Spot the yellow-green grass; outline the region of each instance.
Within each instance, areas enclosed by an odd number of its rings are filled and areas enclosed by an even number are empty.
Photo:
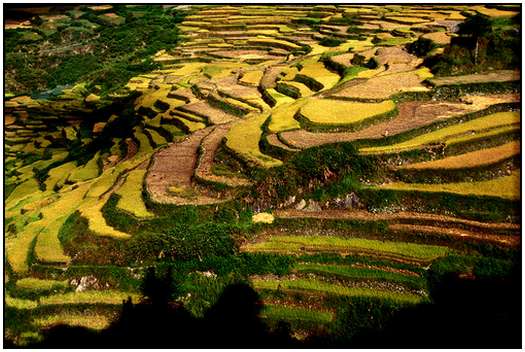
[[[173,117],[173,119],[179,120],[187,129],[190,132],[194,132],[201,129],[205,128],[206,126],[205,124],[201,122],[197,122],[178,116],[177,117]]]
[[[228,97],[221,98],[221,100],[222,100],[227,103],[227,104],[240,109],[241,110],[248,112],[258,112],[259,110],[251,105],[237,99]]]
[[[167,96],[171,89],[171,85],[157,89],[151,89],[146,91],[136,100],[135,105],[136,108],[143,107],[153,109],[157,101],[161,101],[166,104],[168,104],[171,109],[184,105],[185,103],[184,101],[173,98],[168,98]]]
[[[446,157],[442,159],[435,160],[404,165],[399,168],[401,169],[461,169],[493,164],[520,154],[520,142],[516,141],[512,141],[495,147],[478,150],[454,156]]]
[[[102,214],[101,210],[105,203],[105,199],[91,199],[84,201],[79,209],[80,213],[88,222],[88,226],[89,230],[96,234],[100,236],[113,238],[120,239],[128,239],[130,235],[121,231],[117,230],[112,227],[108,225],[105,219]]]
[[[52,224],[55,225],[47,230],[51,231],[58,230],[58,225],[53,223],[58,217],[67,216],[76,209],[82,200],[90,184],[82,184],[77,188],[72,190],[70,189],[60,192],[60,198],[49,204],[42,207],[41,211],[42,215],[42,219],[29,224],[13,237],[6,238],[6,246],[7,258],[14,271],[18,273],[23,273],[28,270],[27,259],[30,252],[31,246],[37,235]],[[50,246],[55,256],[61,256],[62,250],[58,241],[55,241],[44,244]],[[35,201],[44,199],[35,198]],[[46,237],[52,235],[47,233]],[[39,197],[44,197],[44,193]],[[57,234],[59,232],[52,232]]]
[[[162,136],[155,130],[151,129],[147,129],[147,131],[150,135],[153,141],[156,145],[156,146],[160,146],[165,144],[167,143],[166,139]]]
[[[294,117],[298,110],[308,101],[305,99],[299,99],[292,103],[283,104],[274,109],[271,114],[270,122],[268,128],[270,132],[275,133],[284,131],[297,129],[301,128],[300,124]]]
[[[281,105],[289,103],[293,103],[295,100],[292,98],[288,96],[278,92],[273,88],[270,88],[265,90],[265,91],[268,95],[272,97],[272,98],[275,102],[275,106],[273,107],[277,107]]]
[[[402,23],[411,24],[417,24],[427,22],[430,20],[423,18],[419,17],[399,16],[390,16],[385,18],[387,19],[385,20],[391,20]]]
[[[88,188],[90,184],[84,184],[76,189],[60,193],[60,198],[54,202],[42,208],[41,213],[44,218],[36,223],[42,225],[42,230],[39,232],[35,246],[35,255],[38,261],[46,263],[62,263],[66,264],[70,262],[70,258],[64,254],[58,235],[61,227],[69,215],[75,211],[82,202]]]
[[[39,185],[37,179],[31,178],[18,185],[9,196],[6,201],[6,205],[14,205],[18,201],[28,196],[39,192]]]
[[[274,47],[281,48],[288,50],[292,50],[301,48],[300,46],[294,43],[283,40],[276,39],[272,38],[253,38],[255,39],[250,39],[246,42],[250,45],[258,45]]]
[[[39,302],[43,305],[52,305],[75,304],[104,304],[121,305],[123,301],[130,297],[131,297],[134,303],[138,302],[140,295],[134,293],[117,291],[115,290],[87,290],[80,292],[69,292],[60,294],[56,294],[44,297],[40,297]]]
[[[32,291],[37,292],[55,290],[64,289],[68,287],[68,283],[67,280],[62,281],[42,279],[28,277],[20,279],[16,283],[16,288],[19,289]]]
[[[297,272],[313,273],[331,276],[335,276],[346,279],[354,279],[373,280],[390,281],[402,284],[406,284],[412,287],[421,288],[426,285],[426,279],[412,275],[407,275],[400,273],[371,268],[355,267],[347,265],[312,263],[298,263],[294,268]]]
[[[430,143],[441,142],[448,144],[453,144],[483,137],[489,136],[495,133],[503,133],[510,130],[519,129],[520,116],[520,112],[500,112],[481,117],[462,123],[446,127],[427,133],[417,136],[406,141],[384,146],[361,148],[360,152],[365,154],[386,153],[392,153],[417,148]]]
[[[62,216],[55,220],[38,234],[37,241],[35,247],[35,257],[39,262],[48,263],[56,263],[67,264],[71,261],[70,257],[64,254],[58,235],[60,229],[67,218],[67,216]]]
[[[139,77],[132,77],[127,83],[125,87],[129,89],[131,91],[143,91],[147,90],[152,79],[150,78],[143,77],[137,76]]]
[[[242,157],[247,160],[265,168],[269,168],[281,165],[282,162],[262,153],[259,148],[259,143],[262,133],[261,127],[268,118],[268,114],[259,114],[248,117],[234,125],[226,135],[226,146]]]
[[[91,198],[99,197],[109,190],[115,183],[118,177],[119,172],[124,165],[120,164],[113,168],[109,168],[104,171],[97,179],[92,182],[88,191],[85,196]],[[129,160],[125,163],[129,165]]]
[[[361,122],[364,120],[393,111],[396,107],[395,102],[388,100],[378,103],[366,103],[349,101],[326,99],[310,99],[300,110],[302,116],[314,123],[327,125],[352,124]]]
[[[515,170],[510,175],[482,181],[464,182],[451,183],[431,184],[405,183],[399,182],[382,185],[379,187],[383,189],[428,192],[450,193],[469,196],[490,196],[513,200],[520,200],[520,170]]]
[[[77,182],[84,181],[95,178],[99,175],[100,169],[99,171],[98,161],[100,152],[97,152],[91,160],[87,162],[84,166],[78,167],[70,173],[68,180],[72,182]]]
[[[110,317],[100,314],[88,312],[61,312],[51,315],[41,316],[34,319],[33,323],[40,327],[46,327],[59,324],[64,324],[70,326],[86,327],[87,328],[97,330],[101,330],[107,327],[111,321]]]
[[[339,75],[330,71],[326,69],[323,63],[318,61],[305,63],[299,72],[299,74],[306,76],[313,79],[319,83],[323,86],[322,91],[333,87],[340,79]]]
[[[515,16],[519,13],[515,11],[509,11],[492,8],[488,8],[484,6],[480,5],[478,6],[474,6],[473,9],[474,10],[481,14],[491,17],[511,17]]]
[[[360,71],[356,73],[356,77],[359,78],[371,78],[376,76],[381,73],[385,72],[385,70],[386,70],[384,65],[380,65],[380,66],[374,69],[368,69],[360,70]]]
[[[178,67],[173,69],[159,71],[159,74],[167,74],[172,75],[187,76],[193,74],[199,73],[203,67],[207,66],[207,64],[206,63],[198,62],[189,62],[191,63],[186,63],[182,64]]]
[[[270,237],[264,241],[248,244],[243,247],[248,251],[252,251],[285,252],[298,254],[310,251],[329,251],[342,252],[363,251],[381,254],[388,254],[410,258],[425,260],[432,260],[448,254],[450,250],[446,247],[440,246],[419,244],[404,242],[383,241],[357,238],[346,238],[331,236],[323,236],[319,235],[305,236],[278,235]]]
[[[263,75],[263,71],[261,70],[256,70],[252,71],[249,71],[244,73],[242,77],[242,78],[239,79],[239,82],[245,84],[253,86],[258,86],[261,79]]]
[[[35,301],[30,300],[26,299],[16,298],[10,296],[6,294],[5,297],[5,305],[8,307],[19,309],[33,309],[37,307],[38,305],[39,304]]]
[[[125,182],[122,185],[115,193],[121,196],[116,207],[130,213],[139,218],[147,218],[155,215],[147,210],[142,197],[142,188],[144,177],[146,173],[146,169],[135,169],[127,174]]]
[[[142,130],[143,129],[137,129],[134,134],[134,137],[138,140],[139,144],[139,149],[137,153],[137,155],[141,154],[141,155],[145,154],[150,153],[154,150],[150,143],[149,139],[147,137]]]
[[[226,67],[218,65],[209,65],[205,67],[202,70],[203,75],[204,75],[210,78],[219,78],[227,76],[230,74],[229,69],[228,71]]]
[[[34,172],[32,171],[35,169],[43,169],[55,162],[65,159],[68,153],[69,152],[53,149],[52,156],[49,160],[39,160],[35,162],[25,166],[21,167],[16,170],[18,174],[22,174],[18,176],[21,181],[33,177]]]
[[[71,141],[77,139],[77,133],[75,129],[71,126],[70,126],[63,128],[63,137]]]
[[[426,297],[407,292],[405,293],[368,288],[354,287],[348,287],[341,284],[330,283],[313,279],[275,279],[269,280],[265,279],[253,278],[252,280],[253,284],[256,289],[263,289],[277,291],[281,290],[304,291],[322,294],[355,297],[367,297],[384,299],[406,303],[416,304],[426,300]]]
[[[322,311],[309,308],[291,306],[287,306],[271,304],[265,304],[261,314],[262,317],[268,319],[278,321],[282,320],[287,321],[297,321],[312,322],[322,324],[330,323],[334,318],[334,314],[329,311]]]
[[[162,123],[162,118],[165,113],[158,113],[154,118],[148,119],[145,120],[145,126],[150,127],[154,127],[158,128],[161,127]]]
[[[23,231],[17,234],[16,237],[7,237],[5,242],[7,259],[12,269],[15,273],[24,273],[28,271],[28,264],[27,260],[30,252],[31,245],[38,234],[43,228],[40,222],[33,222],[26,226]]]
[[[313,93],[307,86],[302,83],[294,81],[285,81],[278,83],[287,86],[289,86],[290,87],[288,88],[298,93],[299,97],[305,97],[313,94]]]
[[[487,83],[501,82],[520,81],[520,71],[514,70],[496,70],[485,73],[479,73],[469,74],[457,76],[444,76],[435,78],[430,80],[430,83],[435,86],[460,85],[466,84]]]
[[[67,163],[66,163],[52,169],[48,173],[48,178],[43,182],[46,186],[46,190],[51,190],[55,188],[55,186],[60,189],[64,184],[71,172],[77,168],[76,163],[72,161]]]

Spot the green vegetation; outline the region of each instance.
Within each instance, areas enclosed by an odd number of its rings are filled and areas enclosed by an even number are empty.
[[[101,17],[89,11],[85,12],[80,18],[71,20],[71,25],[80,29],[79,38],[66,39],[67,26],[58,27],[56,32],[46,38],[54,48],[43,50],[43,41],[29,44],[21,40],[24,32],[16,30],[6,30],[6,72],[10,72],[11,79],[6,80],[7,91],[22,93],[41,91],[63,85],[68,85],[80,82],[88,82],[88,88],[99,85],[104,93],[115,91],[124,86],[130,78],[144,72],[150,71],[158,67],[149,57],[160,50],[174,47],[180,40],[177,25],[182,19],[181,14],[156,6],[141,7],[142,16],[132,16],[133,9],[123,5],[115,5],[115,11],[125,22],[109,24]],[[81,54],[67,48],[72,45],[83,47]],[[88,25],[99,24],[95,29]]]
[[[447,247],[400,242],[371,240],[359,238],[344,238],[329,236],[322,236],[318,235],[304,236],[277,235],[271,237],[266,241],[245,245],[246,251],[263,251],[280,252],[296,254],[312,251],[321,251],[347,253],[365,251],[368,253],[387,256],[391,255],[405,257],[420,260],[431,260],[445,255],[450,251]]]
[[[318,347],[368,347],[375,334],[406,327],[398,321],[409,320],[445,342],[444,328],[454,326],[454,336],[480,337],[468,330],[479,321],[483,338],[498,325],[511,335],[509,311],[515,308],[520,257],[519,54],[515,47],[519,40],[518,6],[500,5],[429,6],[409,5],[194,6],[105,4],[6,9],[5,175],[5,342],[17,347],[36,342],[61,323],[99,331],[113,322],[127,297],[155,311],[155,278],[164,277],[172,309],[183,309],[203,322],[228,285],[245,282],[257,290],[263,321],[282,338],[298,338],[289,348],[311,343]],[[411,342],[425,335],[405,329]],[[456,35],[451,21],[465,21]]]
[[[330,323],[334,319],[334,315],[330,312],[319,311],[300,307],[286,306],[282,306],[266,304],[262,313],[263,317],[268,319],[275,320],[314,322],[320,324],[325,324]]]
[[[388,291],[383,291],[375,289],[353,287],[349,287],[338,284],[334,284],[318,280],[296,279],[269,280],[261,279],[252,279],[253,283],[256,288],[276,291],[281,290],[297,290],[314,292],[320,294],[339,295],[343,296],[381,298],[381,299],[416,304],[426,300],[424,297],[410,293],[400,293]]]
[[[485,196],[498,197],[513,200],[520,200],[520,170],[512,172],[510,176],[505,176],[484,181],[464,182],[436,184],[400,183],[393,183],[382,185],[380,188],[392,190],[406,190],[424,192],[432,192],[451,193],[463,195]]]
[[[420,277],[396,272],[384,271],[380,269],[376,269],[364,267],[357,267],[327,264],[309,263],[300,263],[294,267],[299,272],[308,272],[330,276],[333,275],[345,279],[379,280],[395,282],[406,285],[409,287],[417,289],[425,288],[426,284],[426,280]]]
[[[413,138],[406,141],[387,146],[361,148],[359,152],[366,153],[391,153],[413,148],[417,148],[433,142],[439,142],[444,140],[446,144],[453,144],[501,133],[511,130],[517,129],[520,118],[519,112],[501,112],[481,117],[465,122],[436,130]]]

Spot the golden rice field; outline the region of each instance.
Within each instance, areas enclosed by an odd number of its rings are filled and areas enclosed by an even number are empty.
[[[400,293],[392,291],[381,291],[374,289],[355,287],[350,287],[340,284],[334,284],[318,280],[294,279],[269,280],[254,278],[252,281],[255,288],[258,289],[272,290],[277,291],[281,290],[286,291],[310,292],[322,295],[350,296],[359,297],[376,297],[384,299],[388,299],[401,302],[415,304],[427,300],[424,296],[417,295],[412,293]]]
[[[476,118],[472,120],[446,127],[427,133],[420,135],[405,141],[386,146],[360,148],[360,152],[366,154],[389,153],[393,153],[411,149],[415,149],[431,143],[443,142],[450,144],[462,142],[478,138],[482,135],[487,136],[497,133],[502,133],[519,129],[520,116],[520,112],[500,112]]]
[[[400,256],[422,260],[431,260],[448,254],[450,250],[446,247],[400,242],[382,241],[359,238],[346,238],[316,235],[306,236],[276,235],[268,238],[260,242],[250,243],[243,246],[243,250],[249,251],[280,252],[297,254],[322,251],[344,253],[349,253],[362,251],[367,252],[373,252],[378,254]]]
[[[283,163],[279,160],[271,157],[262,153],[259,148],[259,140],[262,134],[262,126],[269,116],[262,114],[248,117],[244,120],[234,125],[226,135],[226,146],[235,152],[256,165],[266,168],[278,166]]]
[[[404,165],[398,168],[403,169],[414,169],[418,170],[423,169],[459,169],[476,167],[496,163],[520,154],[520,142],[516,141],[512,141],[495,147],[481,149],[474,151],[441,159]]]
[[[7,341],[22,345],[40,340],[42,332],[60,324],[102,331],[115,319],[127,297],[139,303],[144,270],[150,265],[174,265],[178,281],[175,300],[194,313],[213,305],[225,285],[238,279],[251,284],[264,304],[259,316],[272,327],[282,320],[289,323],[291,336],[299,340],[320,334],[328,339],[350,324],[374,328],[378,314],[388,316],[411,305],[435,303],[429,279],[439,281],[444,271],[453,271],[456,278],[474,281],[483,276],[506,275],[519,242],[520,154],[519,68],[479,61],[463,68],[460,60],[443,61],[443,67],[432,65],[435,58],[464,54],[450,49],[462,41],[461,23],[477,13],[486,15],[494,26],[493,35],[515,36],[521,30],[512,18],[520,11],[518,5],[448,4],[306,4],[159,6],[162,19],[175,13],[173,27],[154,38],[179,38],[138,59],[134,56],[152,48],[145,40],[118,65],[129,65],[134,77],[116,87],[80,81],[20,94],[10,52],[6,77],[4,138],[5,242],[5,306],[9,311]],[[44,61],[63,54],[91,52],[90,40],[108,27],[117,34],[138,18],[145,23],[158,14],[138,6],[103,5],[78,8],[55,16],[39,15],[42,24],[31,21],[5,22],[10,41],[22,40],[24,55],[39,52]],[[430,177],[428,182],[450,178],[462,182],[422,183],[395,181],[407,173],[423,177],[439,169],[439,178]],[[80,279],[95,276],[98,285],[75,292]],[[98,62],[97,76],[113,79],[110,66]],[[206,241],[192,240],[195,231],[210,231]],[[37,85],[51,84],[54,68]],[[486,55],[482,40],[479,55]],[[179,233],[186,227],[190,236]],[[84,19],[97,18],[96,24]]]
[[[452,183],[430,184],[406,183],[400,182],[384,184],[379,186],[382,189],[409,191],[413,191],[439,193],[450,193],[468,196],[482,196],[497,197],[512,200],[520,200],[520,170],[514,170],[510,175],[483,181],[462,182]]]
[[[120,188],[115,193],[121,196],[117,204],[117,208],[121,209],[140,218],[145,218],[152,217],[154,214],[147,210],[142,198],[143,181],[147,170],[138,168],[127,174],[124,182]]]
[[[389,100],[378,103],[366,103],[329,99],[309,99],[307,103],[301,107],[300,111],[301,115],[313,123],[317,124],[330,125],[330,124],[337,125],[352,124],[359,123],[371,118],[389,113],[395,110],[396,106],[394,102]]]

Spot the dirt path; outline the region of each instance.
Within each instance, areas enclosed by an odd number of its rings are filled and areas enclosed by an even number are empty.
[[[212,169],[216,152],[220,145],[224,137],[231,127],[232,123],[231,122],[226,124],[216,126],[211,133],[210,133],[202,139],[201,150],[201,154],[195,171],[195,175],[200,178],[207,181],[221,183],[233,187],[245,186],[250,184],[249,180],[243,178],[232,176],[221,176],[213,174]]]
[[[404,212],[386,213],[371,213],[367,211],[357,210],[328,210],[313,212],[297,210],[277,210],[274,215],[279,218],[306,218],[329,219],[363,220],[366,221],[379,221],[383,220],[387,221],[398,220],[415,220],[432,221],[448,223],[455,223],[474,227],[482,229],[495,230],[512,230],[519,234],[520,228],[520,224],[500,223],[488,223],[442,215],[427,213]]]
[[[266,137],[269,144],[275,147],[283,149],[287,151],[296,152],[300,150],[298,149],[290,148],[290,147],[281,142],[278,138],[277,134],[271,134]]]
[[[507,102],[514,102],[519,101],[519,96],[511,94],[482,97],[484,96],[478,96],[468,97],[469,101],[464,103],[457,102],[421,101],[413,101],[400,103],[398,106],[399,114],[392,119],[355,132],[321,133],[315,133],[302,130],[297,130],[280,133],[282,138],[290,145],[303,149],[326,144],[342,142],[348,142],[361,139],[379,139],[384,137],[398,134],[421,127],[429,125],[434,122],[486,108],[490,105]]]
[[[146,189],[153,201],[159,203],[183,205],[199,205],[219,203],[223,200],[214,198],[198,193],[192,186],[192,178],[197,160],[198,149],[203,138],[209,134],[213,129],[213,127],[209,127],[202,130],[197,131],[181,142],[174,143],[156,153],[146,176]]]

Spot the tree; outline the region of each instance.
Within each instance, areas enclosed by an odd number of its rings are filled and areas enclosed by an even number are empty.
[[[479,50],[480,40],[489,36],[492,32],[492,25],[490,19],[486,16],[479,14],[477,14],[468,18],[462,23],[459,26],[459,34],[471,37],[473,42],[475,42],[474,51],[474,65],[478,64],[478,56]]]

